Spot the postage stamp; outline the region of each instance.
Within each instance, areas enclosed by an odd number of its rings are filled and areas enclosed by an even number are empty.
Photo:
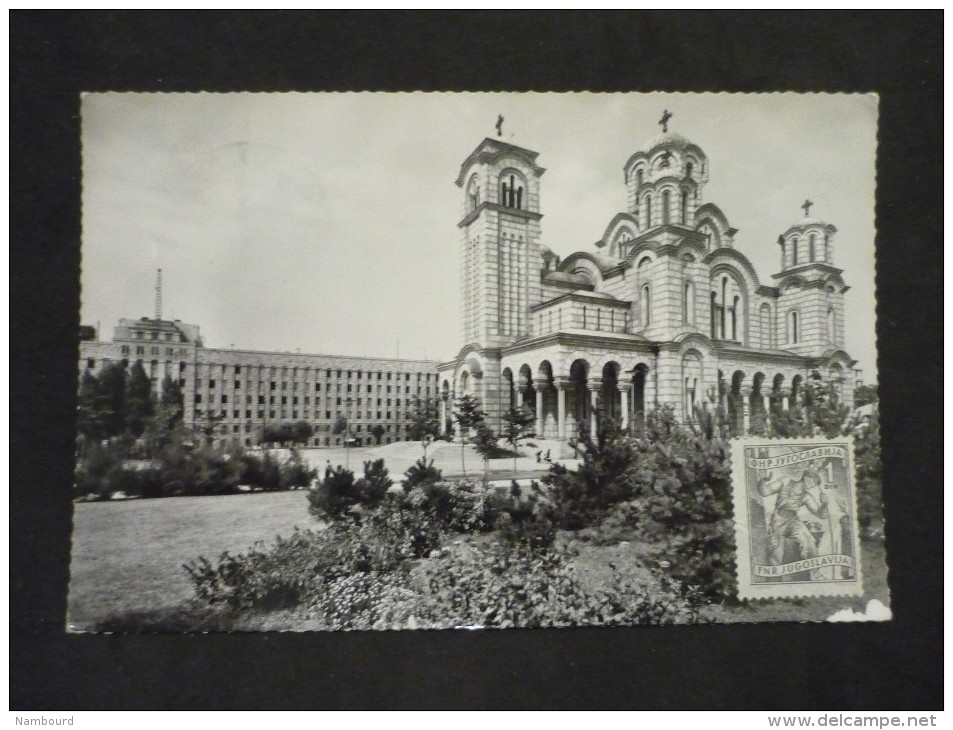
[[[821,438],[778,440],[749,438],[732,442],[732,469],[739,598],[762,599],[802,596],[844,596],[862,595],[863,589],[858,528],[852,438],[827,439]]]

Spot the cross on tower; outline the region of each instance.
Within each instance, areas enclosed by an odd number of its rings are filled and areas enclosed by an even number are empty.
[[[813,204],[813,202],[808,199],[800,206],[805,212],[805,217],[809,216],[810,209]]]
[[[663,133],[667,133],[667,129],[668,121],[673,115],[666,109],[658,123],[663,127]]]
[[[497,136],[502,137],[502,126],[504,121],[504,117],[502,115],[498,115],[498,119],[495,126],[497,131]]]

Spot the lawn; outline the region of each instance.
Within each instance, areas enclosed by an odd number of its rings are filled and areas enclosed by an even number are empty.
[[[181,565],[201,555],[214,559],[224,551],[241,552],[257,541],[271,542],[278,535],[288,535],[295,527],[312,528],[318,525],[308,513],[304,490],[229,496],[196,497],[81,503],[75,504],[68,614],[68,625],[75,630],[90,630],[108,618],[170,611],[193,598],[192,585]]]

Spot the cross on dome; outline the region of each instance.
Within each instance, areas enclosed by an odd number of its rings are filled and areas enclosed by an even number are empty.
[[[805,212],[805,217],[809,217],[810,209],[813,205],[813,202],[808,199],[800,206]]]
[[[668,120],[674,116],[666,109],[658,123],[663,129],[663,133],[667,133]]]
[[[498,115],[498,119],[495,125],[497,132],[497,136],[502,136],[502,126],[504,121],[504,117],[502,115]]]

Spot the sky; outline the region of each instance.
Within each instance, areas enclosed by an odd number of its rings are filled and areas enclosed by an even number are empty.
[[[83,184],[82,323],[100,325],[100,338],[109,339],[119,318],[154,317],[156,269],[163,269],[163,316],[199,325],[206,346],[359,356],[451,359],[460,348],[459,250],[463,192],[454,184],[460,165],[485,137],[494,137],[497,114],[504,115],[503,140],[537,151],[541,167],[542,242],[561,256],[592,248],[614,215],[626,208],[622,164],[661,130],[657,122],[665,108],[673,114],[668,126],[703,148],[711,170],[701,200],[719,205],[737,232],[734,246],[752,261],[764,285],[779,268],[778,236],[803,215],[800,205],[807,197],[814,202],[811,215],[837,226],[833,264],[845,270],[846,347],[870,383],[876,379],[874,266],[877,99],[874,95],[820,94],[478,94],[474,93],[194,94],[86,93],[82,101]]]

